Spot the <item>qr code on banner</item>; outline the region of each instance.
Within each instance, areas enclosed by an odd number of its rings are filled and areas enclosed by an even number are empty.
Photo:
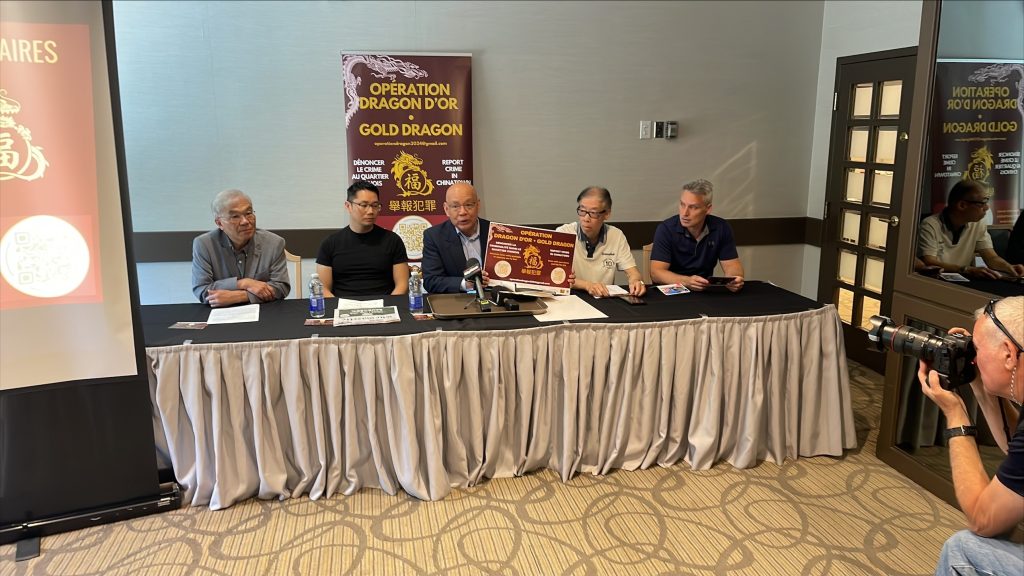
[[[90,260],[88,245],[80,232],[65,220],[52,216],[41,215],[29,217],[18,222],[0,239],[0,273],[13,288],[27,295],[43,298],[52,298],[66,295],[79,287],[88,273]]]

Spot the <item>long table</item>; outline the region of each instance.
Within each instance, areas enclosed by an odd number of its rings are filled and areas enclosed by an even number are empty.
[[[740,294],[646,295],[647,306],[630,306],[617,299],[581,298],[608,315],[607,319],[545,324],[532,317],[416,321],[403,309],[403,297],[385,297],[385,304],[400,305],[401,323],[349,327],[305,326],[306,302],[293,300],[262,305],[259,323],[208,326],[205,330],[169,329],[175,321],[204,321],[210,309],[197,304],[142,307],[158,455],[173,470],[188,503],[220,509],[247,498],[327,497],[371,487],[433,501],[488,478],[517,476],[542,468],[553,469],[566,482],[580,472],[596,474],[684,462],[701,470],[723,460],[738,468],[814,455],[839,456],[856,443],[842,330],[836,310],[766,283],[749,281]]]

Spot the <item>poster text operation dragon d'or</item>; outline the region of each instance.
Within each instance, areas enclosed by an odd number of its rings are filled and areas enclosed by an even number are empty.
[[[377,223],[393,230],[404,240],[410,259],[416,260],[422,257],[422,233],[428,226],[446,219],[443,209],[444,195],[450,184],[462,181],[473,182],[471,115],[471,57],[467,55],[439,55],[342,53],[349,181],[368,180],[380,188],[382,208]]]
[[[1021,177],[1022,143],[1024,139],[1024,63],[1017,61],[940,61],[936,65],[936,76],[931,145],[931,210],[934,214],[944,208],[949,191],[958,180],[972,180],[984,182],[992,189],[991,212],[992,224],[1006,226],[1014,223],[1024,203],[1024,182]]]

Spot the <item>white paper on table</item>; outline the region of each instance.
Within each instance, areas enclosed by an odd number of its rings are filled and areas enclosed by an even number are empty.
[[[607,318],[607,315],[601,312],[573,294],[569,296],[562,296],[544,300],[544,302],[547,307],[546,312],[535,316],[538,321],[545,322],[603,318]]]
[[[346,310],[374,308],[383,308],[383,299],[372,300],[364,301],[339,298],[338,300],[337,309]]]
[[[225,324],[234,323],[255,322],[259,321],[259,304],[251,304],[243,306],[222,308],[216,308],[211,311],[207,321],[207,325],[214,324]]]
[[[944,280],[954,282],[970,282],[970,280],[958,273],[940,273],[939,277]]]
[[[607,285],[606,287],[610,296],[627,295],[630,293],[625,289],[620,286],[616,285]]]

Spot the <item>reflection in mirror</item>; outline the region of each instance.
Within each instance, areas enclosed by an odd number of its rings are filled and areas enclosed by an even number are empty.
[[[1024,205],[1024,181],[1021,168],[1024,137],[1024,2],[945,0],[941,3],[934,84],[931,88],[931,118],[925,144],[925,168],[921,185],[917,256],[928,265],[941,265],[946,273],[958,273],[966,279],[945,275],[944,280],[963,281],[967,287],[998,295],[1024,294],[1024,267],[1011,266],[1005,259],[1005,239]],[[980,181],[984,190],[970,189],[963,200],[955,202],[948,195],[959,181]]]
[[[934,403],[924,395],[918,377],[918,362],[916,358],[906,356],[901,364],[900,392],[901,396],[895,434],[896,447],[909,455],[921,464],[945,477],[951,477],[949,458],[942,432],[948,427],[942,413]],[[995,424],[996,434],[1005,439],[1004,424],[998,416],[991,423],[987,421],[970,384],[957,387],[957,392],[963,400],[972,421],[978,428],[977,442],[985,469],[991,477],[1005,457],[1003,450],[998,446],[990,424]],[[907,326],[928,334],[945,337],[948,333],[943,329],[915,319],[908,319]]]

